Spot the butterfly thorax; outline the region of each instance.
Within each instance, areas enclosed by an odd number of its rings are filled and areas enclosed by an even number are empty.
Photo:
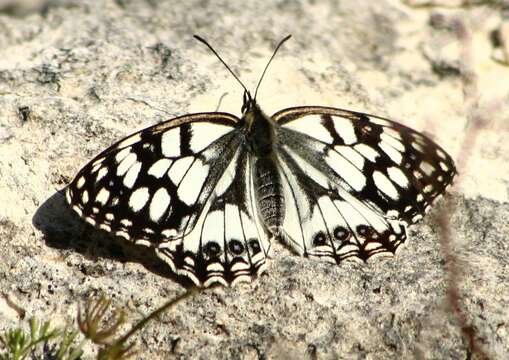
[[[241,123],[243,124],[245,137],[248,149],[254,155],[260,157],[267,157],[273,152],[273,143],[275,127],[275,123],[261,110],[257,104],[253,101],[248,107],[242,118]]]
[[[282,183],[277,165],[277,160],[274,148],[275,131],[277,131],[275,122],[265,114],[263,112],[253,100],[248,107],[242,118],[247,148],[248,148],[253,160],[252,171],[256,197],[258,206],[259,214],[263,222],[272,234],[279,236],[284,219],[285,205]]]

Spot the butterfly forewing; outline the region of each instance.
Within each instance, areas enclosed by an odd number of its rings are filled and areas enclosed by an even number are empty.
[[[338,185],[361,200],[372,202],[387,216],[400,219],[408,223],[417,221],[434,199],[451,183],[455,173],[454,163],[448,154],[440,147],[424,135],[395,122],[371,115],[326,107],[301,107],[286,109],[276,114],[272,117],[281,124],[283,129],[280,133],[281,143],[310,162],[312,166],[324,172]]]
[[[204,206],[234,155],[239,143],[234,127],[238,119],[232,115],[219,113],[205,113],[181,117],[143,130],[120,141],[101,153],[81,170],[67,189],[67,199],[74,210],[88,222],[114,234],[136,242],[155,245],[166,240],[181,238],[192,230]]]
[[[355,256],[365,260],[376,253],[393,252],[406,238],[405,225],[419,220],[436,197],[440,195],[451,182],[455,172],[453,161],[438,145],[418,132],[392,121],[370,115],[326,107],[299,107],[284,110],[274,115],[273,119],[282,125],[278,133],[277,146],[282,171],[286,180],[286,193],[298,210],[287,210],[284,227],[286,235],[298,252],[311,255],[330,258],[338,263],[344,258]]]

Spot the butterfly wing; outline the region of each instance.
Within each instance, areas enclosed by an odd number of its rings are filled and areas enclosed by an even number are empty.
[[[236,196],[246,190],[249,185],[247,170],[234,165],[240,161],[246,167],[247,156],[241,142],[237,125],[239,119],[233,115],[222,113],[203,113],[184,116],[148,128],[127,137],[101,153],[82,169],[67,188],[66,197],[73,210],[92,225],[136,243],[157,248],[156,252],[177,272],[188,276],[197,284],[207,281],[230,281],[250,276],[263,270],[267,246],[263,231],[259,232],[257,220],[250,206],[251,202],[249,195],[242,195],[237,203]],[[238,227],[239,221],[244,225],[240,233]],[[236,179],[237,173],[246,178]]]
[[[288,239],[299,253],[315,256],[325,256],[338,263],[346,257],[354,256],[364,259],[381,252],[393,252],[406,239],[405,226],[419,220],[437,197],[445,191],[455,175],[454,163],[447,153],[427,137],[403,125],[376,116],[328,107],[298,107],[286,109],[273,115],[273,119],[281,125],[277,141],[278,154],[284,178],[286,195],[294,203],[287,206],[284,228]]]
[[[175,242],[171,241],[161,245],[156,251],[177,273],[187,276],[197,284],[208,286],[215,282],[226,284],[249,280],[266,270],[265,260],[270,249],[269,236],[266,229],[261,222],[256,209],[253,179],[251,174],[252,158],[245,149],[241,146],[220,180],[192,232],[186,236],[183,242]]]

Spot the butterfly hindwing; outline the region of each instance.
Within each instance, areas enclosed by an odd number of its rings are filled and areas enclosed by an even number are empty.
[[[284,234],[283,238],[299,253],[306,256],[317,257],[328,259],[338,264],[346,258],[355,257],[365,260],[376,253],[389,252],[394,253],[396,249],[406,238],[405,228],[396,221],[388,219],[372,208],[369,201],[363,201],[353,196],[332,181],[325,175],[311,166],[308,162],[286,150],[281,150],[280,154],[287,204],[285,219],[283,225]]]
[[[72,208],[89,223],[114,234],[145,245],[156,245],[169,239],[180,238],[192,230],[205,204],[238,148],[239,140],[234,127],[239,120],[232,115],[221,113],[204,113],[185,116],[168,121],[143,130],[125,138],[101,153],[81,170],[67,189],[67,199]]]
[[[406,238],[405,225],[419,220],[433,201],[451,183],[455,170],[452,160],[438,145],[419,133],[395,122],[370,115],[332,108],[320,107],[299,107],[284,110],[274,115],[273,119],[282,125],[278,134],[277,146],[288,198],[294,203],[287,207],[284,228],[288,239],[300,253],[330,258],[339,263],[343,258],[354,256],[364,259],[381,252],[393,252]],[[292,212],[287,208],[297,208]]]
[[[196,283],[206,286],[216,282],[226,285],[250,279],[263,272],[266,268],[265,261],[270,248],[268,233],[259,219],[254,198],[253,180],[251,174],[251,157],[241,146],[223,176],[218,182],[197,223],[192,232],[185,236],[182,241],[164,243],[156,250],[157,254],[168,263],[172,269],[178,273],[186,276]]]

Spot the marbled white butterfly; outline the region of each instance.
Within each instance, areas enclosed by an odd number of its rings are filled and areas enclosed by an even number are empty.
[[[373,115],[323,106],[305,106],[284,109],[269,117],[260,108],[256,101],[257,90],[271,60],[287,37],[280,42],[260,78],[254,97],[208,43],[195,36],[209,47],[245,89],[241,118],[227,113],[213,112],[184,115],[134,133],[102,152],[80,171],[67,189],[67,199],[72,209],[89,223],[120,237],[151,248],[177,273],[186,276],[198,285],[207,286],[213,283],[230,284],[249,279],[264,271],[272,240],[277,239],[286,243],[300,255],[326,259],[336,264],[353,257],[365,260],[378,253],[393,253],[406,238],[405,226],[420,220],[438,196],[443,193],[455,175],[455,166],[450,156],[429,138],[401,124]]]

